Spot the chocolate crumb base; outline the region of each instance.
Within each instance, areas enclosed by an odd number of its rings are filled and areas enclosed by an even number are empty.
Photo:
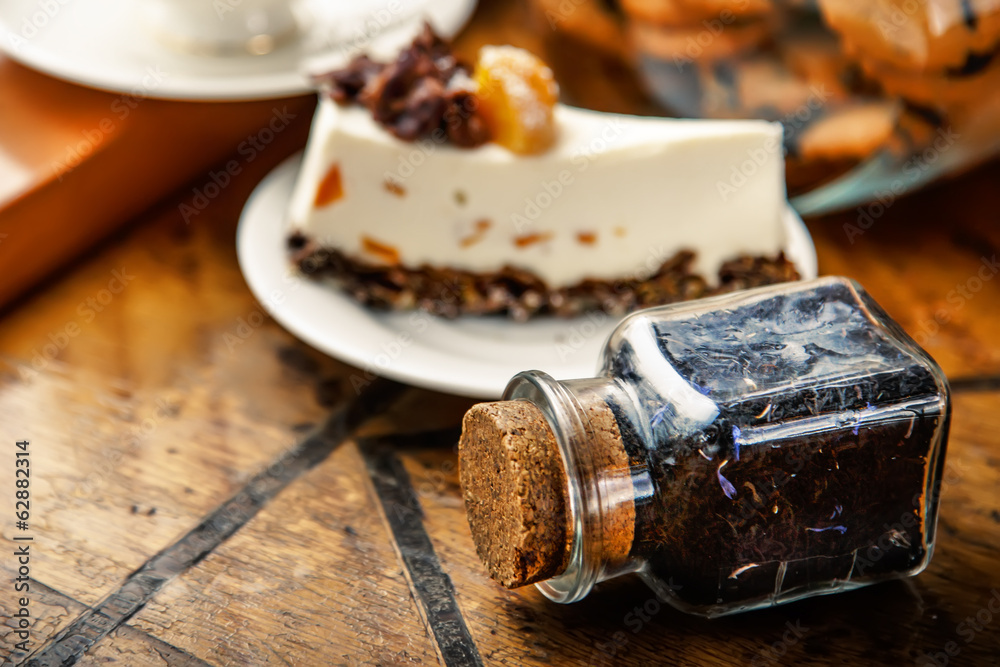
[[[418,308],[435,315],[452,318],[462,315],[505,315],[517,321],[524,321],[536,315],[576,316],[587,312],[600,311],[619,316],[634,310],[733,291],[795,280],[800,276],[794,265],[781,253],[775,258],[744,255],[725,262],[719,269],[717,284],[713,286],[691,269],[696,254],[682,250],[663,263],[655,273],[644,279],[623,279],[615,281],[586,280],[569,287],[553,289],[531,272],[508,266],[496,272],[476,273],[454,269],[433,267],[378,266],[358,261],[335,249],[323,248],[300,233],[294,233],[288,241],[293,263],[308,277],[333,279],[352,297],[366,306],[384,310]]]
[[[572,543],[572,531],[570,521],[568,481],[555,435],[539,409],[527,401],[505,401],[476,404],[465,414],[459,446],[459,471],[468,520],[477,552],[493,579],[508,588],[515,588],[557,576],[567,568]]]

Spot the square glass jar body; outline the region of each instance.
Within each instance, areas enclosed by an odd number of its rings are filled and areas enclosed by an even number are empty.
[[[652,587],[682,609],[706,615],[721,615],[914,574],[926,567],[932,552],[950,404],[946,379],[937,364],[854,282],[844,278],[821,278],[648,310],[627,317],[610,339],[602,361],[603,375],[612,381],[603,398],[613,410],[630,460],[636,517],[629,569],[637,569]]]

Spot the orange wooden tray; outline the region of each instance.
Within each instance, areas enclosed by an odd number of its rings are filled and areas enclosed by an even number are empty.
[[[304,139],[314,104],[313,96],[237,103],[207,103],[154,100],[94,90],[59,81],[31,70],[0,56],[0,270],[0,308],[158,200],[190,181],[192,190],[201,190],[203,197],[193,197],[186,218],[194,217],[276,136],[290,128]]]

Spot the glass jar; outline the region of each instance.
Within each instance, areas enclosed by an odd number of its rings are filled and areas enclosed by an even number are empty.
[[[931,557],[950,408],[948,384],[940,368],[853,280],[829,277],[807,282],[790,283],[642,311],[625,318],[608,340],[597,378],[559,381],[535,370],[519,374],[509,383],[502,402],[475,405],[466,416],[459,453],[463,489],[474,539],[493,576],[509,587],[533,583],[554,602],[571,602],[584,598],[598,581],[636,571],[664,600],[689,613],[718,616],[920,573]]]

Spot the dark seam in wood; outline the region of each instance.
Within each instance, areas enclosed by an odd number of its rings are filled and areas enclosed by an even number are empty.
[[[87,605],[69,596],[64,594],[33,578],[28,579],[29,590],[26,595],[32,604],[39,604],[64,608],[67,615],[78,615],[88,609]],[[9,654],[9,665],[23,665],[31,652],[22,652],[15,649]]]
[[[121,626],[118,630],[125,630],[136,635],[138,640],[147,642],[152,649],[158,653],[168,667],[212,667],[212,665],[161,639],[141,629],[126,624]],[[89,609],[88,605],[31,577],[30,582],[30,593],[32,601],[52,606],[60,606],[70,612],[70,606],[75,606],[83,610]],[[29,654],[17,655],[19,651],[11,652],[10,663],[14,665],[22,665]]]
[[[454,586],[449,576],[444,572],[422,520],[423,512],[409,476],[393,449],[412,442],[429,443],[457,443],[458,431],[451,430],[406,436],[392,436],[359,440],[358,445],[363,456],[374,488],[393,536],[393,543],[404,566],[411,590],[426,625],[433,638],[441,660],[446,667],[483,665],[478,649],[469,631],[456,600]]]
[[[983,392],[996,391],[1000,390],[1000,375],[993,376],[961,377],[949,379],[949,383],[952,393],[962,393]]]
[[[34,578],[29,578],[30,593],[33,595],[37,593],[41,593],[40,602],[57,606],[63,606],[68,603],[84,608],[89,607],[86,604],[43,583]]]
[[[136,641],[142,642],[161,659],[167,667],[214,667],[212,664],[185,651],[139,628],[125,623],[115,630],[115,634],[133,635]]]
[[[42,647],[25,663],[30,667],[66,666],[75,664],[82,655],[142,609],[157,592],[176,576],[197,564],[256,515],[265,505],[290,483],[326,458],[368,417],[388,406],[406,388],[398,383],[379,379],[331,414],[323,425],[253,478],[234,496],[204,518],[194,529],[153,557],[125,579],[122,586],[81,615]]]

